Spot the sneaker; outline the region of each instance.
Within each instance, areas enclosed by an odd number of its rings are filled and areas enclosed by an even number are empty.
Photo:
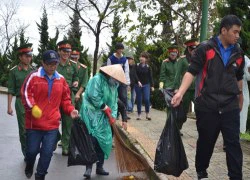
[[[151,117],[149,116],[146,117],[147,120],[151,120]]]
[[[208,178],[208,173],[205,171],[199,171],[201,172],[197,172],[197,174],[198,180],[200,180]]]

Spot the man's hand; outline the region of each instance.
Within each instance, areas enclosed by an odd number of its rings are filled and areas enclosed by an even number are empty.
[[[74,87],[78,87],[78,81],[74,81],[72,85]]]
[[[182,99],[183,95],[178,92],[173,96],[173,97],[171,101],[171,104],[174,106],[172,107],[177,107],[180,103]]]
[[[151,91],[153,92],[154,91],[154,87],[151,87]]]
[[[81,95],[77,94],[75,96],[75,102],[78,102],[80,100],[80,96]]]
[[[7,111],[8,114],[12,116],[14,115],[13,110],[10,106]]]
[[[239,106],[241,112],[243,106],[243,102],[244,98],[243,100],[243,94],[241,92],[241,95],[240,93],[238,97],[239,101]]]
[[[140,81],[138,81],[138,86],[141,87],[142,87],[142,85]]]
[[[74,119],[79,117],[78,110],[74,109],[70,114],[71,118]]]
[[[122,122],[122,128],[125,130],[127,130],[127,122]]]

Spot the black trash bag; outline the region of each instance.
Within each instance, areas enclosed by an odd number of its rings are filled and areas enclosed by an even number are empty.
[[[83,165],[90,165],[94,163],[98,160],[97,157],[94,147],[93,142],[92,144],[91,136],[88,132],[87,128],[85,124],[82,120],[78,119],[79,120],[74,120],[71,131],[71,135],[70,140],[69,147],[68,166]]]
[[[179,130],[176,123],[176,120],[178,116],[178,108],[180,107],[175,108],[171,107],[171,112],[169,113],[167,121],[161,135],[157,145],[156,154],[155,153],[154,169],[158,172],[159,172],[177,177],[179,177],[184,170],[188,168],[188,163],[186,155],[182,141]]]
[[[180,130],[182,125],[186,120],[187,119],[187,115],[184,110],[183,103],[181,102],[179,106],[177,107],[179,108],[175,108],[175,113],[177,113],[175,120],[177,124],[177,128],[178,126]],[[172,98],[174,95],[174,91],[171,89],[163,89],[162,92],[164,95],[164,96],[166,103],[167,107],[171,108],[172,107],[171,102]]]

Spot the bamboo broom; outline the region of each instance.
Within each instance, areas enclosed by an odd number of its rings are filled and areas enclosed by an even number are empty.
[[[133,172],[144,171],[150,168],[146,160],[143,156],[132,149],[126,144],[120,135],[117,125],[115,123],[115,119],[109,115],[108,116],[109,120],[111,125],[113,129],[115,141],[115,153],[118,170],[120,172]]]

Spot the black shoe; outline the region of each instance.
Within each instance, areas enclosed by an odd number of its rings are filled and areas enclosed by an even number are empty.
[[[180,132],[180,136],[183,136],[183,134],[184,133]]]
[[[127,118],[127,120],[130,120],[131,119],[128,115]]]
[[[96,170],[96,174],[101,175],[105,175],[105,176],[109,175],[109,172],[107,172],[102,168],[97,168]]]
[[[204,178],[208,178],[208,173],[205,171],[199,171],[201,172],[197,172],[197,174],[198,180],[200,180]]]
[[[86,166],[86,170],[83,176],[87,179],[91,179],[92,165],[90,166]]]
[[[33,174],[33,165],[27,164],[26,163],[25,174],[27,178],[31,178],[31,177]]]
[[[35,174],[35,180],[45,180],[45,175],[41,175]]]

